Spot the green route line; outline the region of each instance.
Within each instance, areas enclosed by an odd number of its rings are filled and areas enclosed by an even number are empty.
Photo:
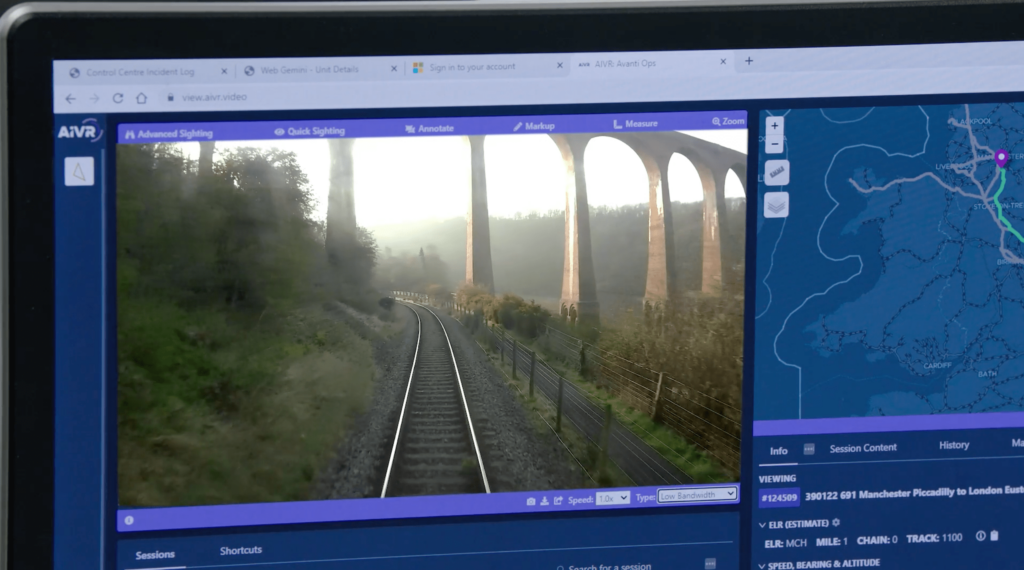
[[[994,196],[994,200],[997,208],[998,219],[1005,225],[1008,230],[1022,242],[1024,242],[1024,237],[1018,231],[1014,229],[1009,221],[1004,217],[1002,205],[999,201],[999,197],[1005,188],[1006,178],[1006,169],[997,167],[1001,175],[1001,181],[999,189]]]

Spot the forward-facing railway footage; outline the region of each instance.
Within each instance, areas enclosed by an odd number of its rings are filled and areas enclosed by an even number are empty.
[[[738,481],[740,450],[747,130],[728,130],[197,142],[118,145],[117,156],[118,489],[121,506],[175,506],[676,485]]]

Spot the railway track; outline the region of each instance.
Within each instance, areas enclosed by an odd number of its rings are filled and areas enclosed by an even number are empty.
[[[402,302],[416,316],[418,329],[416,348],[382,489],[382,497],[443,494],[490,493],[490,488],[465,392],[448,335],[442,322],[432,310],[421,305]]]

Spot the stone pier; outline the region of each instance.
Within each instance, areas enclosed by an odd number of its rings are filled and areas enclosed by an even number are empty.
[[[330,158],[329,193],[326,221],[326,250],[330,261],[337,262],[355,242],[357,235],[357,229],[355,212],[354,187],[353,139],[328,139]]]
[[[584,151],[592,135],[550,135],[560,152],[566,168],[565,181],[565,242],[560,314],[574,324],[583,323],[592,326],[599,324],[599,307],[591,246],[590,224],[584,163]]]
[[[494,287],[493,270],[490,241],[484,148],[485,136],[469,136],[471,156],[471,192],[466,220],[467,227],[466,282],[483,288],[493,295]]]
[[[736,244],[728,233],[727,206],[725,200],[725,179],[730,169],[736,172],[746,189],[746,155],[683,133],[671,132],[652,133],[610,134],[630,145],[644,161],[652,187],[651,209],[652,245],[649,251],[647,302],[657,303],[659,299],[671,300],[681,293],[677,288],[675,266],[674,238],[671,227],[671,202],[667,182],[667,166],[673,154],[679,154],[687,159],[696,169],[701,181],[703,194],[702,241],[702,293],[716,294],[722,291],[723,271],[727,274],[739,255],[743,253],[742,244]],[[659,235],[656,245],[654,229],[660,222],[654,196],[657,177],[659,173],[662,186],[660,200],[665,216],[665,250],[668,257],[665,267],[665,279],[661,278],[660,248],[662,240]]]
[[[662,311],[667,303],[676,298],[680,292],[678,287],[675,248],[675,239],[668,179],[668,162],[672,155],[655,157],[647,150],[634,148],[640,156],[648,175],[649,187],[649,233],[647,275],[644,300],[644,310]]]
[[[625,142],[640,157],[648,176],[649,228],[648,258],[644,302],[645,311],[658,312],[681,294],[676,264],[675,237],[668,177],[668,164],[674,154],[681,154],[694,165],[700,178],[703,194],[701,289],[706,294],[720,294],[725,282],[732,282],[729,273],[744,253],[744,245],[728,235],[728,213],[725,200],[725,179],[730,169],[737,174],[746,192],[746,155],[680,132],[625,132],[610,125],[611,132],[584,134],[550,134],[564,162],[565,214],[564,253],[560,314],[569,321],[597,325],[600,320],[592,246],[584,158],[585,149],[592,138],[604,135]],[[469,136],[468,140],[471,158],[471,189],[466,221],[466,281],[493,294],[495,290],[489,223],[484,146],[485,136]],[[327,248],[330,256],[356,235],[353,182],[353,139],[329,140],[331,165],[327,220]]]
[[[199,141],[200,150],[200,154],[198,158],[198,174],[205,176],[213,175],[213,160],[216,143],[215,141]]]

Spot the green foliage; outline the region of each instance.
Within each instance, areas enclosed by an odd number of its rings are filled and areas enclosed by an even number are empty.
[[[328,249],[328,258],[338,280],[345,283],[359,287],[367,285],[371,281],[379,256],[379,247],[372,232],[362,227],[357,227],[355,235],[344,235],[332,240]]]
[[[310,219],[312,199],[308,184],[292,153],[242,148],[224,153],[212,175],[198,175],[194,162],[185,158],[178,147],[170,145],[123,145],[118,148],[118,264],[129,269],[124,281],[119,277],[119,295],[132,296],[161,295],[186,306],[224,305],[260,311],[276,300],[290,300],[308,292],[310,272],[322,256],[322,226]]]
[[[621,397],[629,392],[616,389],[608,382],[596,383],[592,374],[576,369],[575,359],[564,358],[565,354],[554,346],[549,335],[543,335],[533,342],[525,345],[529,348],[535,350],[545,358],[546,363],[560,375],[588,394],[591,399],[602,404],[610,404],[615,416],[623,426],[692,478],[695,483],[707,483],[737,481],[738,472],[725,465],[688,437],[689,433],[683,434],[668,425],[654,421],[650,416],[648,405],[638,409],[635,400]]]
[[[118,424],[119,501],[124,505],[151,506],[309,499],[313,479],[329,458],[352,417],[361,411],[368,397],[374,369],[368,343],[338,319],[319,310],[303,309],[333,294],[332,275],[324,252],[324,224],[311,219],[312,201],[309,186],[292,153],[245,148],[222,152],[211,173],[200,173],[175,145],[120,145],[117,158]]]
[[[472,285],[464,285],[456,294],[457,302],[475,312],[479,312],[486,320],[501,324],[505,329],[515,331],[524,337],[530,339],[537,338],[543,331],[551,316],[550,312],[532,301],[528,302],[516,295],[506,294],[496,297],[491,295],[483,289]]]
[[[709,295],[693,294],[666,308],[664,314],[654,317],[625,317],[602,331],[599,347],[630,362],[620,364],[627,369],[636,364],[636,371],[653,379],[649,370],[662,372],[679,384],[679,392],[667,394],[691,421],[685,435],[698,443],[721,460],[725,469],[738,476],[739,464],[731,459],[738,456],[742,406],[743,326],[743,297],[734,295]]]
[[[197,505],[310,499],[316,476],[325,466],[353,416],[362,412],[372,387],[373,367],[369,345],[341,322],[316,311],[292,311],[286,316],[256,323],[252,319],[236,322],[228,312],[205,309],[184,310],[164,300],[147,299],[124,302],[119,308],[118,471],[120,504],[135,506]]]

